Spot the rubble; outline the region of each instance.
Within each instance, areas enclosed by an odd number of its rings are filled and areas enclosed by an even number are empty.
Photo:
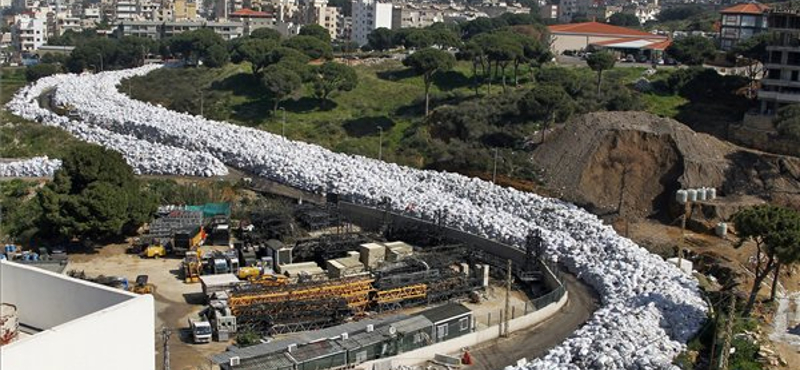
[[[61,166],[61,161],[57,159],[50,159],[46,156],[41,157],[36,157],[28,159],[8,162],[0,162],[0,177],[47,177],[52,176],[55,171]]]
[[[604,304],[584,326],[542,358],[536,359],[521,367],[527,369],[633,369],[671,368],[671,359],[685,348],[685,344],[699,329],[706,318],[707,307],[699,292],[697,281],[679,271],[676,267],[617,234],[597,217],[569,203],[494,185],[488,182],[451,173],[417,170],[358,156],[335,153],[315,145],[292,141],[260,130],[232,125],[172,111],[148,103],[131,100],[115,88],[123,78],[145,74],[159,67],[151,65],[123,71],[49,77],[21,91],[9,105],[11,110],[27,118],[38,118],[43,124],[58,125],[71,131],[80,126],[94,135],[100,129],[112,142],[105,143],[120,151],[144,173],[181,168],[192,155],[209,159],[204,169],[216,169],[214,160],[289,185],[321,194],[336,193],[353,202],[375,206],[388,198],[390,207],[396,211],[431,220],[440,210],[447,213],[446,224],[457,229],[520,246],[531,230],[540,229],[546,245],[546,255],[560,263],[597,290]],[[55,102],[74,107],[85,123],[81,124],[41,111],[33,98],[47,87],[55,87]],[[133,144],[155,146],[176,151],[176,157],[140,158],[131,154]],[[113,142],[114,138],[130,140],[129,145]]]

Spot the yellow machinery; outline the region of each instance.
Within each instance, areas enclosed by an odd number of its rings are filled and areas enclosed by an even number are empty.
[[[385,304],[401,302],[405,300],[424,298],[427,296],[427,284],[418,284],[414,285],[406,286],[387,290],[377,291],[376,303],[381,304]]]
[[[147,246],[143,252],[143,256],[147,258],[158,258],[166,256],[166,249],[163,245],[159,244],[154,244]]]
[[[289,280],[286,276],[282,275],[270,274],[264,274],[248,279],[251,283],[260,285],[261,286],[268,286],[273,287],[282,286],[287,284]]]
[[[183,267],[184,279],[185,283],[195,283],[199,282],[199,279],[202,268],[201,262],[198,256],[198,252],[194,251],[187,251],[182,263]]]
[[[148,275],[139,275],[136,279],[135,285],[131,289],[133,293],[140,294],[152,294],[155,290],[155,286],[148,282],[149,278]]]
[[[257,267],[253,266],[247,266],[245,267],[241,267],[237,273],[237,277],[242,280],[254,280],[258,279],[261,275],[261,269]]]
[[[255,304],[291,301],[300,301],[333,298],[343,298],[349,307],[353,309],[357,314],[362,313],[369,303],[369,294],[374,290],[371,284],[375,280],[371,278],[349,278],[324,282],[319,284],[307,285],[284,285],[253,292],[244,292],[232,295],[229,299],[229,303],[234,315],[238,314],[241,308]]]

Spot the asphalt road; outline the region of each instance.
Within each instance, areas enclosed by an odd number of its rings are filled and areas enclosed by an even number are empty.
[[[465,368],[471,370],[497,370],[512,365],[516,365],[517,361],[524,358],[530,360],[544,355],[552,348],[561,343],[588,320],[591,315],[599,306],[599,300],[592,288],[580,281],[573,275],[565,274],[564,276],[569,294],[568,302],[557,314],[539,325],[520,331],[511,334],[510,338],[500,338],[484,344],[477,348],[471,348],[470,353],[474,364]]]

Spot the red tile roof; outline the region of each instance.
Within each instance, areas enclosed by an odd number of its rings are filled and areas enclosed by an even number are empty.
[[[666,36],[657,35],[642,31],[598,22],[586,22],[584,23],[563,24],[550,26],[548,28],[551,34],[570,34],[585,35],[608,36],[621,38],[630,37],[646,37],[660,39],[666,38]]]
[[[236,11],[230,14],[231,17],[270,17],[273,15],[272,14],[264,12],[257,11],[250,9],[246,8],[242,8],[242,9]]]
[[[741,3],[725,9],[721,10],[720,13],[725,14],[762,14],[769,10],[769,6],[763,4],[757,3]]]

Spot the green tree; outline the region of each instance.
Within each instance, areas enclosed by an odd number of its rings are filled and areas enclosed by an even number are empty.
[[[775,127],[779,133],[794,140],[800,140],[800,105],[796,105],[792,104],[779,108],[773,122]]]
[[[394,35],[393,31],[387,28],[382,27],[376,29],[370,33],[369,33],[367,37],[368,41],[368,45],[374,50],[383,51],[391,49],[395,47],[393,40]]]
[[[755,97],[754,93],[757,88],[757,82],[763,75],[765,71],[764,65],[769,62],[769,54],[767,50],[767,46],[776,41],[777,34],[770,32],[764,32],[754,35],[747,39],[739,41],[728,54],[728,58],[734,60],[737,66],[744,67],[749,80],[748,93],[749,98]]]
[[[615,13],[609,17],[607,23],[617,26],[626,27],[637,27],[641,26],[639,19],[635,15],[627,13]]]
[[[290,69],[277,65],[269,65],[265,70],[261,81],[267,90],[271,92],[273,100],[273,114],[277,113],[280,102],[290,96],[301,87],[302,83],[301,77],[295,72]]]
[[[331,41],[330,32],[323,27],[317,24],[310,24],[308,25],[303,25],[299,32],[299,35],[304,36],[309,36],[314,37],[326,43],[330,43]]]
[[[473,86],[476,96],[478,96],[479,83],[478,68],[480,66],[485,70],[485,56],[480,45],[473,41],[470,41],[463,46],[456,55],[459,60],[466,60],[472,62],[472,68]]]
[[[265,28],[259,28],[255,30],[250,33],[250,38],[259,39],[264,39],[271,40],[276,42],[281,40],[282,36],[278,31],[273,29],[264,27]]]
[[[432,33],[425,29],[414,29],[407,34],[403,43],[404,47],[408,49],[419,49],[429,47],[433,45],[435,41],[434,36]]]
[[[714,56],[716,49],[712,41],[705,37],[697,35],[693,35],[675,39],[665,52],[670,55],[680,62],[689,65],[701,65],[707,59]]]
[[[754,307],[757,296],[763,282],[770,273],[775,273],[774,278],[777,282],[781,265],[790,264],[800,260],[800,214],[793,210],[773,205],[763,205],[742,210],[735,214],[733,218],[740,241],[736,247],[742,247],[744,240],[751,240],[755,242],[756,246],[754,282],[747,304],[743,312],[744,316],[748,316]],[[773,300],[775,291],[773,286]]]
[[[542,85],[540,84],[531,89],[519,102],[519,109],[527,117],[536,121],[541,122],[541,127],[542,143],[544,143],[546,130],[557,120],[562,121],[568,119],[573,110],[572,105],[572,100],[562,87],[551,85]]]
[[[208,67],[212,68],[216,68],[224,66],[228,62],[229,58],[229,54],[226,48],[220,44],[216,44],[209,47],[205,52],[202,58],[203,64]]]
[[[45,77],[63,72],[61,66],[54,64],[41,63],[39,64],[27,67],[25,71],[26,80],[29,82],[33,82],[43,77]]]
[[[309,56],[312,60],[319,59],[331,59],[333,55],[332,46],[328,43],[324,42],[313,36],[296,36],[285,40],[281,45],[298,50]]]
[[[423,76],[425,88],[425,115],[429,115],[429,89],[434,77],[436,73],[452,69],[455,64],[455,59],[451,54],[437,49],[430,48],[426,48],[417,51],[404,59],[403,64],[411,69],[416,73]]]
[[[42,210],[41,218],[38,223],[46,236],[67,239],[78,238],[101,239],[118,237],[134,231],[151,217],[157,206],[156,200],[142,189],[132,170],[119,153],[93,145],[85,145],[71,149],[63,159],[62,167],[56,173],[52,182],[48,183],[38,194],[37,201]]]
[[[616,60],[615,56],[609,52],[605,51],[599,51],[591,54],[586,60],[589,67],[593,70],[597,72],[597,90],[598,96],[600,92],[600,88],[602,80],[602,75],[603,71],[611,69],[614,67]]]
[[[232,46],[231,59],[234,63],[240,63],[244,61],[251,62],[253,73],[258,75],[264,67],[271,64],[270,53],[278,47],[277,41],[266,38],[254,38],[250,37],[236,43]]]
[[[329,94],[334,91],[350,91],[356,87],[358,83],[358,77],[355,69],[346,65],[334,62],[327,62],[315,70],[314,88],[315,94],[320,100],[321,106],[326,101]]]
[[[167,44],[171,52],[181,55],[185,61],[196,63],[208,57],[210,52],[216,55],[210,58],[212,62],[219,57],[219,48],[210,49],[215,45],[224,46],[225,43],[221,36],[217,34],[212,30],[207,28],[202,28],[197,30],[184,32],[171,37],[167,40]]]

